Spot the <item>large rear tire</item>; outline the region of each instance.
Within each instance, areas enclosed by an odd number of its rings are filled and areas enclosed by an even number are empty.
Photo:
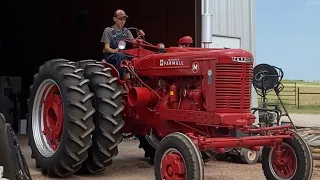
[[[123,92],[123,88],[117,84],[117,77],[113,77],[109,68],[105,68],[103,64],[94,60],[83,60],[78,63],[78,67],[84,69],[84,74],[85,78],[90,79],[89,88],[94,94],[94,101],[93,105],[96,110],[94,117],[94,121],[96,128],[93,134],[93,144],[89,151],[89,157],[85,162],[83,167],[78,173],[98,173],[104,171],[106,167],[112,164],[112,159],[118,155],[118,145],[123,138],[121,132],[122,127],[125,125],[122,115],[122,111],[124,110],[124,106],[121,101],[121,96]]]
[[[4,176],[0,179],[21,180],[32,180],[29,169],[24,156],[21,150],[16,136],[10,124],[6,123],[6,119],[2,113],[0,113],[0,142],[1,146],[0,161],[0,166],[2,166],[4,171],[2,175]]]
[[[275,153],[274,148],[264,147],[262,151],[262,166],[264,174],[267,180],[307,180],[311,179],[313,168],[312,154],[308,146],[304,140],[300,136],[300,135],[294,132],[294,139],[284,139],[281,145],[281,149],[282,153],[280,162],[282,164],[278,164],[272,159],[275,157]]]
[[[32,157],[34,157],[38,167],[42,168],[42,172],[46,173],[50,176],[57,176],[64,177],[72,174],[81,168],[83,162],[87,159],[88,155],[87,150],[92,146],[91,134],[95,127],[92,120],[92,115],[96,112],[92,105],[93,93],[89,92],[88,80],[84,79],[82,69],[75,68],[75,63],[62,59],[47,61],[47,62],[39,68],[39,72],[35,75],[33,84],[30,88],[30,97],[28,101],[28,130],[29,142],[32,152]]]

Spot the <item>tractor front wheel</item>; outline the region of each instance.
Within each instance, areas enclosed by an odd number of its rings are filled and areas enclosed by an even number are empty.
[[[154,167],[155,171],[155,176],[156,180],[169,179],[204,180],[204,175],[203,162],[200,151],[198,149],[191,139],[186,135],[179,132],[174,133],[170,134],[161,140],[160,144],[157,150],[156,150]]]
[[[310,149],[304,140],[298,134],[294,132],[294,139],[284,139],[282,144],[280,146],[281,156],[278,158],[276,158],[276,148],[264,147],[262,151],[262,166],[266,179],[271,180],[309,180],[311,177],[313,169],[313,163]]]
[[[82,70],[75,67],[75,63],[62,59],[52,60],[47,62],[39,68],[39,72],[34,77],[34,82],[30,89],[30,98],[28,102],[29,111],[28,116],[28,130],[29,142],[32,152],[32,157],[35,158],[37,167],[42,168],[42,172],[52,176],[58,176],[63,177],[74,173],[81,168],[83,162],[87,159],[88,155],[87,151],[91,146],[92,142],[91,138],[91,134],[95,127],[92,120],[92,116],[96,110],[92,106],[92,101],[93,95],[89,90],[88,82],[84,79]]]

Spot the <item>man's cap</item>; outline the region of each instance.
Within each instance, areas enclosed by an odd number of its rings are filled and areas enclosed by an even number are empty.
[[[119,9],[115,11],[114,16],[115,17],[121,18],[125,17],[128,18],[128,14],[127,16],[126,14],[123,10]]]

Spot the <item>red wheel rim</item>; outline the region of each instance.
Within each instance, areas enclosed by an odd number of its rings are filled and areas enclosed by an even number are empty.
[[[295,152],[292,148],[292,147],[285,143],[280,146],[281,154],[280,158],[278,159],[276,155],[276,147],[273,152],[272,150],[271,158],[270,156],[271,160],[272,173],[276,176],[283,179],[290,179],[295,175],[297,168],[297,157]]]
[[[186,178],[186,166],[183,158],[181,154],[176,150],[169,151],[169,149],[163,156],[161,162],[161,173],[162,179],[167,180],[185,180]]]
[[[48,87],[45,91],[46,93],[43,94],[43,133],[45,136],[50,147],[55,151],[57,150],[61,137],[63,129],[63,109],[62,98],[58,87],[56,84],[52,84],[54,85]]]

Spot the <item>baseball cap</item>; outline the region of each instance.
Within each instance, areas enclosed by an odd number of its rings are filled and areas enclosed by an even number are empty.
[[[128,14],[127,16],[126,14],[123,10],[119,9],[115,11],[114,16],[115,17],[121,18],[125,17],[128,18]]]

